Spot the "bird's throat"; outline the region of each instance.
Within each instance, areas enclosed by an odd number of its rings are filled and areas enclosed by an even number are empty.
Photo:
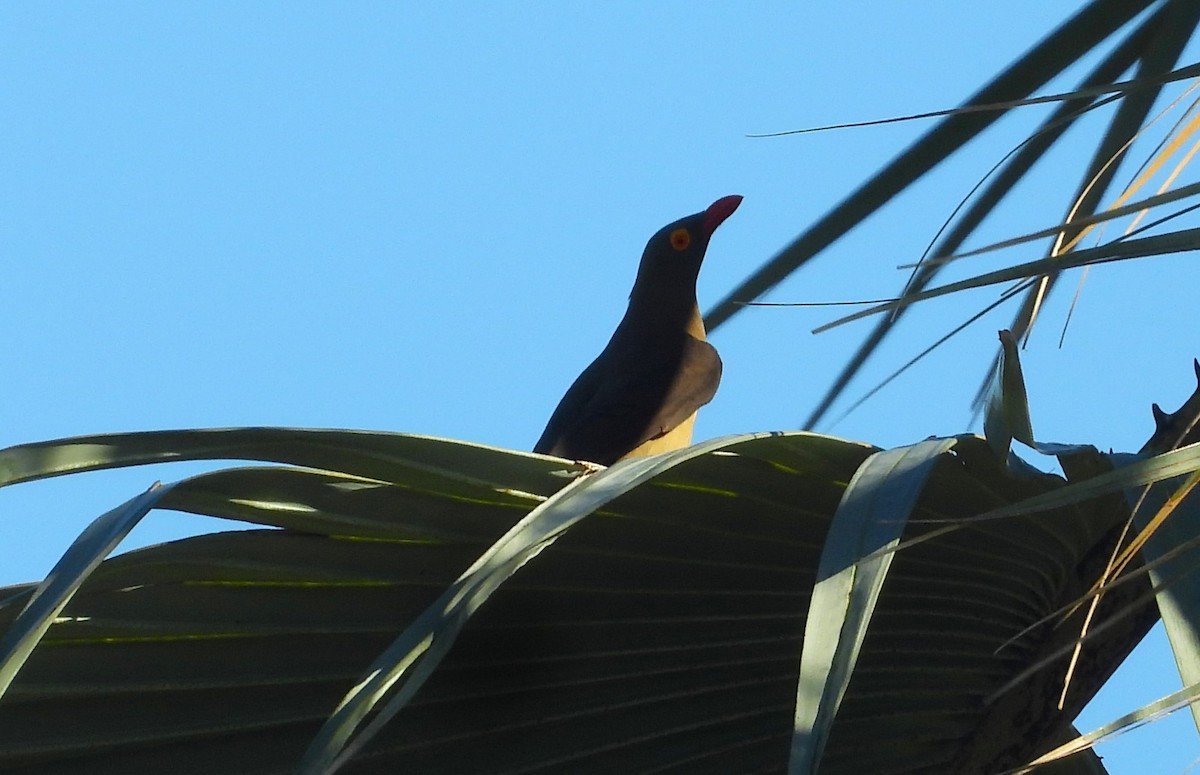
[[[705,330],[696,299],[694,289],[673,289],[666,293],[639,293],[636,287],[625,315],[619,328],[639,331],[643,336],[647,332],[673,338],[684,332],[700,340],[705,340]]]

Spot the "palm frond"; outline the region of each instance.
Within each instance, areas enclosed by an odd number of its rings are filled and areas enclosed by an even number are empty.
[[[852,567],[865,593],[844,610],[831,698],[823,713],[822,772],[962,771],[984,761],[990,769],[1018,765],[1058,743],[1070,719],[1156,618],[1146,606],[1090,637],[1072,696],[1063,712],[1039,700],[1060,685],[1071,628],[1037,623],[1078,597],[1103,566],[1094,564],[1129,513],[1118,495],[1106,495],[914,541],[945,518],[972,516],[1062,489],[1058,477],[1007,470],[982,439],[968,436],[930,443],[920,477],[856,474],[867,459],[888,462],[869,446],[803,433],[738,436],[679,454],[626,463],[584,478],[566,461],[429,438],[300,430],[235,430],[73,439],[0,451],[14,479],[58,475],[65,469],[213,455],[299,461],[321,468],[260,466],[213,471],[167,486],[158,506],[259,523],[272,529],[216,533],[131,552],[101,561],[53,619],[0,701],[0,768],[11,771],[116,773],[134,767],[208,773],[235,759],[246,773],[293,771],[311,744],[315,770],[332,763],[352,773],[407,767],[416,771],[777,771],[786,767],[795,731],[801,655],[830,634],[813,632],[842,606],[813,593],[821,574]],[[14,633],[33,586],[0,595],[0,628]],[[888,543],[884,533],[902,537],[883,580],[854,561]],[[332,738],[318,737],[318,729],[360,697],[371,697]],[[1144,579],[1107,595],[1102,619],[1147,588]],[[1015,676],[1048,658],[1048,666],[984,704]],[[887,488],[905,485],[913,513],[904,526],[905,500]],[[125,451],[100,460],[79,453],[98,448]],[[389,648],[405,632],[416,647]]]
[[[942,258],[953,255],[1031,170],[1089,110],[1115,100],[1120,104],[1098,143],[1074,196],[1063,200],[1070,205],[1069,227],[1057,232],[1060,246],[1073,244],[1083,225],[1093,223],[1119,167],[1120,156],[1145,123],[1150,110],[1167,84],[1195,73],[1196,64],[1175,69],[1182,51],[1200,23],[1200,11],[1191,3],[1172,0],[1159,4],[1120,39],[1072,92],[1039,99],[1034,93],[1050,80],[1083,59],[1154,3],[1095,0],[1077,13],[948,116],[727,295],[705,317],[710,332],[752,303],[951,155],[1008,112],[1031,102],[1057,101],[1061,104],[1043,124],[992,171],[990,182],[979,186],[931,248],[932,262],[921,262],[901,293],[902,302],[868,334],[803,424],[807,429],[816,426],[897,324],[911,299],[918,299],[944,265]],[[1064,257],[1060,249],[1051,249],[1043,266],[1026,265],[1031,282],[1009,327],[1020,340],[1027,334],[1042,304],[1063,271],[1076,264],[1053,265],[1052,260]],[[1129,81],[1119,81],[1132,66],[1137,72]]]

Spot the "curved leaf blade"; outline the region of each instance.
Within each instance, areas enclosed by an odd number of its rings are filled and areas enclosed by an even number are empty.
[[[985,436],[999,458],[1007,459],[1013,437],[1031,447],[1035,445],[1029,412],[1027,395],[1015,339],[1011,331],[1004,330],[1000,331],[1001,353],[993,374],[993,383],[987,398],[984,420]]]
[[[84,581],[132,529],[171,489],[157,484],[149,490],[97,518],[78,537],[55,565],[0,641],[0,698],[4,694],[47,630]]]
[[[1092,731],[1082,735],[1035,759],[1028,766],[1008,771],[1001,775],[1020,775],[1024,773],[1040,771],[1039,765],[1088,749],[1101,742],[1106,738],[1121,733],[1150,722],[1200,700],[1200,684],[1192,684],[1180,690],[1148,704]]]
[[[488,471],[514,489],[545,494],[556,491],[565,482],[545,464],[552,458],[461,441],[411,434],[371,431],[258,427],[175,430],[82,436],[15,446],[0,450],[0,486],[73,473],[158,463],[205,460],[245,460],[281,463],[393,482],[402,481],[408,486],[424,484],[414,473],[425,473],[432,485],[445,480],[472,482],[488,488],[491,483],[465,471]],[[559,462],[569,475],[584,471],[584,467],[568,461]]]
[[[537,507],[485,552],[467,571],[421,614],[367,670],[364,679],[349,693],[314,739],[299,766],[300,773],[329,773],[337,770],[389,720],[404,707],[445,656],[468,619],[507,579],[576,523],[621,494],[676,465],[709,452],[772,434],[760,433],[714,439],[681,450],[649,457],[628,459],[595,474],[577,479]],[[367,714],[389,695],[407,672],[408,676],[364,730],[350,744],[350,739]]]
[[[808,615],[800,665],[789,774],[816,773],[828,736],[849,682],[894,553],[884,550],[896,546],[937,460],[957,443],[956,438],[930,439],[917,445],[874,453],[855,473],[834,516],[821,557]]]

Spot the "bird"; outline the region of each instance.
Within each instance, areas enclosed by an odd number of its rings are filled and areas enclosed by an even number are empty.
[[[623,458],[644,456],[689,446],[697,410],[713,398],[721,378],[722,362],[715,348],[708,343],[696,296],[696,281],[713,232],[737,209],[744,197],[730,194],[717,200],[705,210],[667,224],[650,238],[641,258],[625,314],[604,349],[578,377],[562,397],[535,446],[533,452],[607,466]]]

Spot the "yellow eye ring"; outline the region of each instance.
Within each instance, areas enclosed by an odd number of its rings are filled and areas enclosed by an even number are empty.
[[[670,236],[670,245],[677,251],[683,251],[690,245],[690,235],[687,229],[680,228],[673,231]]]

